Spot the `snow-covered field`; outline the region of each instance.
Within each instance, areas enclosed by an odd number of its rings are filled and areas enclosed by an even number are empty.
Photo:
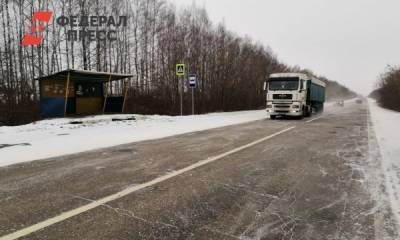
[[[26,125],[14,127],[0,127],[0,166],[4,166],[22,162],[53,157],[123,144],[133,142],[148,140],[225,126],[259,120],[267,117],[266,113],[263,109],[258,111],[247,111],[223,113],[216,113],[203,115],[176,117],[150,115],[152,116],[140,115],[106,115],[74,119],[65,118],[41,121]],[[137,119],[134,121],[112,121],[113,118],[125,119],[133,116]],[[73,121],[82,121],[84,124],[69,124]]]
[[[393,213],[399,226],[400,222],[400,112],[397,112],[385,109],[378,106],[375,101],[370,99],[369,102],[370,112],[374,128],[378,142],[382,159],[382,168],[385,175],[385,179],[386,189],[389,195],[391,207],[392,207]]]

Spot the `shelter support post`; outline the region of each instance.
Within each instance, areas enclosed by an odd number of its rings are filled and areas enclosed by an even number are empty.
[[[69,90],[70,78],[70,74],[68,71],[67,80],[65,92],[64,110],[64,117],[66,116],[67,112],[67,106],[68,102]]]
[[[112,75],[110,75],[108,80],[106,90],[105,97],[103,105],[103,115],[105,112],[106,106],[108,95],[108,93],[110,85]]]
[[[128,90],[129,90],[128,84],[129,83],[124,81],[124,88],[125,86],[124,91],[124,95],[122,109],[122,113],[126,112],[125,111],[126,102]]]

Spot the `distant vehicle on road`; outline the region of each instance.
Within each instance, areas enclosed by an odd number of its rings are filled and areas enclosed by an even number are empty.
[[[357,98],[356,103],[361,104],[363,103],[363,100],[362,99],[358,99]]]
[[[276,74],[271,74],[267,82],[264,83],[264,88],[267,92],[266,103],[267,101],[267,111],[270,115],[270,119],[274,119],[278,116],[310,117],[313,112],[322,112],[324,107],[326,83],[316,78],[308,76],[307,74],[297,73],[278,73]]]
[[[336,105],[342,107],[344,107],[344,100],[340,100],[336,102]]]

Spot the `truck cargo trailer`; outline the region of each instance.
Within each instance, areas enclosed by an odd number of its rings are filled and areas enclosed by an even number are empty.
[[[276,74],[271,74],[264,86],[264,90],[267,90],[266,98],[267,112],[272,120],[279,116],[309,117],[313,113],[322,112],[324,107],[326,84],[320,80],[302,73],[278,73]]]

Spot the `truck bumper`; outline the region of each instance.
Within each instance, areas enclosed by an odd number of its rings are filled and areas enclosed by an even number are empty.
[[[303,112],[300,110],[295,110],[287,112],[279,112],[281,111],[277,112],[272,110],[267,110],[267,112],[269,115],[278,116],[296,116],[298,117],[303,115]]]
[[[281,102],[274,103],[276,102],[267,102],[267,110],[266,108],[267,113],[273,116],[297,116],[295,117],[303,116],[302,106],[304,106],[300,103],[296,102],[289,103]]]

